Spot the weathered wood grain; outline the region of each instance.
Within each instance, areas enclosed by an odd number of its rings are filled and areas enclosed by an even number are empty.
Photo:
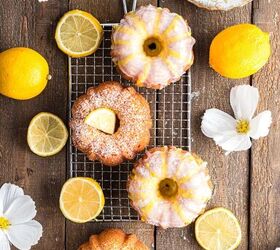
[[[0,185],[6,182],[10,182],[15,183],[23,187],[26,193],[32,196],[36,203],[38,214],[36,219],[42,223],[44,230],[43,237],[34,249],[64,249],[64,244],[65,233],[64,219],[59,210],[58,205],[58,198],[60,190],[65,178],[66,160],[66,153],[65,149],[57,155],[47,159],[36,156],[29,150],[26,140],[26,136],[27,128],[32,117],[42,111],[48,111],[56,114],[65,120],[66,116],[67,84],[67,75],[66,58],[56,47],[54,40],[54,30],[57,19],[68,7],[67,2],[63,1],[50,1],[44,4],[34,0],[18,1],[10,0],[12,1],[1,1],[0,8],[0,20],[1,24],[0,33],[0,41],[1,51],[8,48],[18,46],[27,46],[37,50],[46,58],[49,63],[51,73],[53,77],[44,91],[40,96],[28,101],[17,101],[0,96]]]
[[[38,157],[31,153],[26,142],[26,132],[30,119],[39,112],[48,111],[57,114],[66,121],[68,83],[67,68],[67,57],[57,49],[53,38],[56,24],[61,15],[69,9],[79,8],[91,12],[102,22],[118,22],[123,15],[121,1],[99,0],[65,0],[61,1],[51,0],[45,3],[40,3],[36,0],[28,0],[22,1],[0,1],[0,51],[14,46],[28,46],[37,50],[48,60],[53,78],[46,89],[40,96],[28,101],[17,101],[0,96],[0,186],[5,182],[15,183],[23,187],[26,193],[32,196],[36,203],[38,212],[37,219],[43,224],[44,234],[38,245],[31,249],[75,249],[91,235],[109,227],[120,227],[128,233],[134,233],[150,247],[154,244],[157,250],[200,249],[195,240],[192,225],[184,229],[156,230],[156,237],[154,242],[154,228],[141,222],[129,223],[89,223],[81,225],[67,221],[65,230],[65,221],[58,208],[58,197],[66,176],[66,150],[53,157],[46,159]],[[280,3],[276,0],[254,0],[252,21],[271,34],[273,54],[268,65],[252,78],[252,85],[259,87],[261,98],[259,110],[270,109],[273,114],[273,122],[269,137],[254,142],[251,154],[251,168],[249,172],[250,155],[248,152],[236,153],[226,157],[223,153],[211,140],[204,137],[200,131],[200,119],[205,109],[215,107],[231,113],[228,100],[230,88],[236,84],[250,83],[249,78],[239,81],[224,79],[211,70],[208,65],[208,50],[211,40],[217,32],[232,24],[251,21],[251,5],[227,12],[210,12],[198,8],[184,0],[160,0],[159,4],[183,15],[188,21],[197,40],[195,47],[195,63],[192,69],[192,86],[194,94],[192,106],[192,131],[193,139],[192,148],[208,162],[215,188],[213,197],[208,207],[224,206],[233,210],[241,222],[243,239],[239,249],[266,250],[280,246],[279,192],[280,184],[278,144],[279,138],[279,65],[279,21]],[[141,0],[138,5],[149,3],[156,5],[157,1]],[[251,186],[248,180],[251,173]]]
[[[280,29],[279,23],[280,21],[280,5],[279,1],[273,0],[260,0],[254,2],[254,9],[253,22],[263,30],[270,33],[272,49],[272,55],[268,64],[258,73],[253,77],[252,84],[258,88],[260,92],[260,100],[258,112],[268,109],[272,111],[273,123],[268,137],[255,141],[252,148],[251,185],[250,228],[250,249],[257,250],[270,250],[280,246],[280,218],[279,214],[280,204],[280,198],[279,194],[280,190],[280,163],[279,144],[280,136],[279,132],[280,126],[280,105],[279,107],[280,95],[279,83],[280,43],[279,39]]]
[[[78,225],[67,221],[66,226],[66,249],[72,250],[75,249],[84,242],[87,241],[90,235],[98,233],[107,228],[119,228],[123,229],[127,233],[133,233],[137,235],[145,244],[151,248],[154,244],[154,227],[140,222],[132,222],[134,223],[124,222],[89,223],[82,225]],[[103,23],[114,22],[112,23],[119,22],[123,15],[122,1],[118,0],[119,1],[101,0],[96,1],[78,0],[70,0],[70,9],[76,9],[76,8],[88,11],[98,18],[99,21]],[[156,0],[150,1],[140,0],[142,1],[138,1],[138,6],[144,4],[149,3],[147,2],[156,4]],[[128,9],[131,9],[131,5],[132,1],[130,1],[128,5]]]
[[[216,11],[212,12],[198,8],[186,1],[174,0],[163,0],[159,2],[161,7],[166,7],[173,11],[182,15],[189,23],[192,29],[193,36],[196,38],[195,53],[195,63],[191,69],[192,73],[192,89],[193,93],[192,108],[192,150],[200,155],[208,162],[213,184],[215,185],[213,196],[207,208],[221,206],[226,207],[232,210],[240,220],[242,229],[243,237],[240,249],[246,249],[248,245],[248,202],[249,192],[248,188],[249,184],[249,157],[248,152],[240,153],[236,153],[226,156],[219,148],[214,145],[213,141],[207,138],[202,134],[200,129],[201,117],[206,109],[214,107],[218,108],[227,112],[232,113],[229,103],[229,89],[235,85],[242,83],[249,84],[249,79],[245,79],[241,81],[229,80],[221,77],[209,68],[208,59],[208,49],[213,38],[217,33],[226,27],[237,23],[246,22],[250,22],[251,14],[251,4],[242,8],[233,10],[229,12],[220,12]],[[156,248],[161,250],[178,249],[200,249],[196,242],[194,235],[194,226],[193,224],[183,229],[169,229],[167,230],[157,229],[156,238]]]

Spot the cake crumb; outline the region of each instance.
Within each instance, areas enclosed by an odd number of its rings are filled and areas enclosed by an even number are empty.
[[[192,92],[191,95],[191,100],[196,99],[200,96],[200,92],[198,91],[196,92]]]

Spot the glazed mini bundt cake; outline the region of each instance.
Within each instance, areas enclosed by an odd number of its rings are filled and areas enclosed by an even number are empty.
[[[149,105],[143,96],[136,92],[133,87],[124,87],[116,82],[105,82],[96,87],[89,88],[86,93],[78,98],[75,102],[72,108],[72,118],[70,122],[70,126],[72,130],[72,140],[74,145],[81,151],[87,154],[90,160],[100,160],[104,165],[113,166],[120,164],[126,159],[130,160],[134,158],[137,153],[143,150],[149,144],[150,136],[150,130],[152,123]],[[119,126],[117,127],[117,121],[119,121]]]
[[[204,211],[206,204],[212,195],[212,186],[206,165],[207,163],[194,154],[175,147],[163,147],[161,148],[154,148],[148,151],[145,156],[136,163],[128,181],[128,190],[130,201],[132,206],[140,215],[142,220],[150,224],[164,228],[175,227],[183,227],[191,223],[200,214]]]
[[[191,35],[191,31],[186,21],[179,15],[175,13],[171,13],[168,9],[150,5],[141,7],[135,11],[127,13],[121,21],[119,25],[113,30],[112,39],[112,49],[111,51],[112,59],[123,76],[125,78],[134,82],[139,86],[156,89],[161,89],[174,82],[178,81],[188,68],[192,65],[194,56],[192,50],[195,40]]]
[[[198,7],[205,8],[211,10],[223,10],[225,11],[230,10],[236,7],[240,7],[245,5],[252,1],[253,0],[187,0],[190,2],[198,6]]]
[[[123,230],[117,229],[106,229],[98,235],[92,235],[87,243],[84,244],[80,246],[78,250],[149,250],[149,248],[143,243],[137,239],[136,235],[132,234],[127,234],[122,231]]]

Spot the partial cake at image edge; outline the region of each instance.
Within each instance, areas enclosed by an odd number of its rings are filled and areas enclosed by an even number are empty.
[[[111,51],[112,59],[118,69],[124,78],[133,82],[138,86],[156,89],[161,89],[179,80],[184,73],[190,68],[193,63],[194,57],[192,50],[195,40],[191,35],[191,30],[186,21],[179,15],[175,13],[171,13],[167,8],[162,8],[150,5],[146,6],[142,6],[135,11],[128,12],[121,21],[119,25],[114,28],[112,35],[112,47]]]

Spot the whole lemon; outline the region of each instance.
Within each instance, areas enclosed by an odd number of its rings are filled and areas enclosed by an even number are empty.
[[[17,47],[16,48],[12,48],[0,53],[0,93],[6,96],[14,99],[23,100],[29,99],[34,97],[38,95],[43,91],[47,84],[49,76],[49,67],[47,61],[37,52],[29,48]]]
[[[239,24],[227,28],[218,34],[213,40],[210,47],[210,66],[221,75],[225,77],[236,79],[247,77],[255,73],[266,64],[270,56],[271,52],[269,34],[264,32],[255,25],[249,24]]]

